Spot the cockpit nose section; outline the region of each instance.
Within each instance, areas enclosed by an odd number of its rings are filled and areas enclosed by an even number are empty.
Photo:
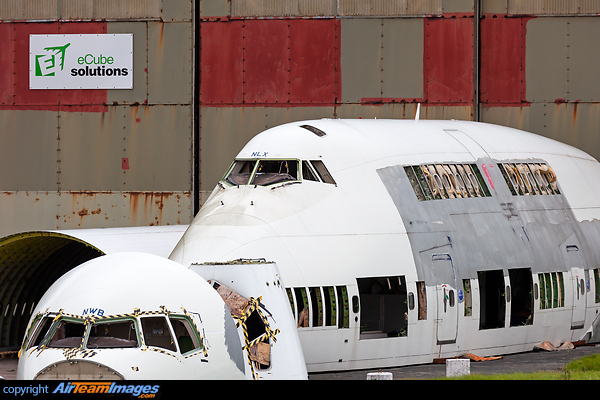
[[[161,257],[140,253],[115,253],[89,261],[69,272],[52,285],[40,301],[29,324],[21,349],[17,375],[17,379],[57,379],[61,380],[84,379],[92,380],[147,379],[245,379],[241,346],[233,320],[223,300],[205,280],[180,264]]]

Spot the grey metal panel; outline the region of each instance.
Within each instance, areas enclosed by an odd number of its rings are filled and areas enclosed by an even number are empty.
[[[53,19],[57,18],[58,14],[58,8],[57,6],[58,0],[25,0],[21,1],[22,5],[22,19],[31,20],[40,20]]]
[[[441,15],[442,11],[442,0],[394,0],[390,1],[386,0],[338,0],[338,15],[343,16],[391,16],[424,15]]]
[[[569,64],[568,79],[568,92],[566,100],[571,101],[590,101],[595,102],[600,101],[600,79],[598,79],[598,71],[600,64],[600,41],[590,39],[600,37],[600,18],[596,17],[571,17],[566,19],[568,32],[567,34],[568,46]]]
[[[563,18],[553,17],[533,19],[527,23],[526,52],[526,92],[527,100],[533,102],[555,101],[557,99],[563,99],[567,98],[568,62],[567,21]]]
[[[0,204],[1,214],[0,235],[3,236],[27,230],[46,229],[56,229],[58,223],[58,212],[59,196],[56,191],[0,191]]]
[[[114,20],[121,19],[159,19],[161,16],[161,0],[65,0],[61,0],[60,5],[63,19],[110,19]]]
[[[144,20],[140,22],[111,22],[107,23],[107,33],[113,34],[120,33],[133,33],[133,45],[134,51],[133,58],[133,89],[120,89],[107,91],[107,104],[112,104],[115,102],[119,104],[125,103],[130,104],[137,103],[142,104],[148,100],[148,39],[147,24]]]
[[[61,117],[61,159],[60,190],[77,191],[191,191],[192,138],[191,131],[191,106],[156,106],[111,106],[107,113],[64,113]],[[126,157],[126,167],[122,164]]]
[[[148,103],[153,104],[192,104],[193,78],[192,74],[193,56],[192,37],[193,33],[191,23],[174,23],[148,22]]]
[[[381,69],[380,65],[381,51],[382,19],[364,19],[357,18],[353,19],[342,19],[341,24],[341,60],[342,82],[342,103],[360,103],[362,97],[381,97]]]
[[[488,0],[481,2],[481,10],[483,14],[506,14],[508,11],[508,4],[510,0]]]
[[[193,18],[193,13],[192,9],[194,1],[192,0],[161,0],[162,17],[163,21],[169,22],[180,22],[184,21],[191,22]]]
[[[231,15],[230,6],[230,0],[199,0],[200,13],[201,17],[220,17],[224,16]],[[166,0],[164,1],[170,1]]]
[[[509,0],[508,10],[509,14],[544,15],[558,15],[575,14],[579,12],[579,0]]]
[[[237,17],[244,16],[249,17],[272,16],[295,16],[299,14],[298,1],[259,0],[231,0],[231,15]]]
[[[382,61],[382,76],[381,89],[382,97],[391,98],[423,98],[423,48],[424,44],[423,19],[414,19],[384,19],[383,24],[382,46],[383,50]]]
[[[56,112],[48,111],[32,111],[2,110],[0,114],[0,181],[0,190],[4,191],[27,190],[57,190],[58,133],[57,128],[58,121]]]
[[[474,5],[474,0],[443,0],[443,13],[473,13]],[[481,2],[486,4],[489,0]]]
[[[304,16],[335,16],[337,13],[337,0],[298,0],[299,15]]]

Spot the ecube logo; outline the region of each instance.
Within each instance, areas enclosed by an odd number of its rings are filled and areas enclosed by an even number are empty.
[[[71,34],[69,35],[30,35],[30,89],[133,89],[133,34]]]
[[[66,49],[70,46],[70,42],[62,46],[50,47],[43,48],[46,52],[45,54],[37,55],[35,57],[35,76],[55,76],[56,70],[62,71],[64,68],[64,62]]]

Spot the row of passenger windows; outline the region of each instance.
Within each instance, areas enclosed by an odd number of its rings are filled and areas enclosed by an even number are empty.
[[[488,197],[490,193],[486,184],[476,164],[430,164],[426,165],[408,166],[404,168],[415,193],[419,201],[455,198]]]
[[[510,190],[513,195],[545,195],[560,194],[558,188],[556,176],[551,167],[543,163],[499,163],[498,166],[503,175],[506,182]]]
[[[224,181],[232,185],[251,185],[266,186],[278,183],[293,182],[298,182],[304,180],[335,184],[335,181],[321,160],[274,159],[253,159],[251,160],[235,160],[225,176]]]
[[[139,317],[140,327],[136,318],[114,318],[100,319],[91,324],[85,324],[85,320],[79,318],[65,317],[56,318],[56,315],[51,314],[46,316],[39,316],[35,318],[24,341],[25,350],[37,346],[43,346],[51,348],[78,348],[93,349],[136,348],[142,345],[142,336],[144,345],[165,349],[173,352],[178,351],[183,355],[203,348],[203,344],[198,331],[186,315],[152,316]]]
[[[349,298],[348,290],[346,286],[306,287],[286,288],[293,315],[299,328],[318,327],[326,327],[349,328],[350,312],[360,315],[360,339],[408,336],[408,311],[417,308],[417,320],[427,320],[428,307],[425,282],[416,282],[416,292],[408,291],[404,275],[383,277],[357,278],[358,294]],[[565,307],[565,280],[563,272],[537,273],[538,282],[534,282],[530,268],[508,270],[508,285],[502,270],[479,271],[477,277],[479,292],[480,330],[500,328],[505,327],[506,307],[511,307],[509,326],[533,325],[534,301],[539,299],[539,310]],[[463,279],[459,294],[452,290],[443,293],[447,300],[442,303],[444,313],[452,310],[459,302],[463,303],[463,316],[468,317],[473,316],[472,279]],[[595,285],[595,302],[600,304],[600,269],[593,270]],[[578,283],[576,297],[585,296],[586,288],[585,282],[582,278]]]
[[[407,176],[419,201],[454,198],[485,197],[491,196],[489,190],[476,164],[427,164],[423,165],[409,166],[404,167]],[[560,194],[557,183],[557,178],[551,167],[544,163],[498,163],[498,167],[502,174],[510,190],[513,195],[545,195]]]

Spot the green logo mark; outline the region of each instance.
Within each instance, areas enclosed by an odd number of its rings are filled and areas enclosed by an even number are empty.
[[[65,44],[67,45],[61,46],[43,48],[47,52],[44,54],[35,56],[36,65],[35,72],[35,76],[55,76],[55,71],[63,71],[65,52],[70,43]]]

